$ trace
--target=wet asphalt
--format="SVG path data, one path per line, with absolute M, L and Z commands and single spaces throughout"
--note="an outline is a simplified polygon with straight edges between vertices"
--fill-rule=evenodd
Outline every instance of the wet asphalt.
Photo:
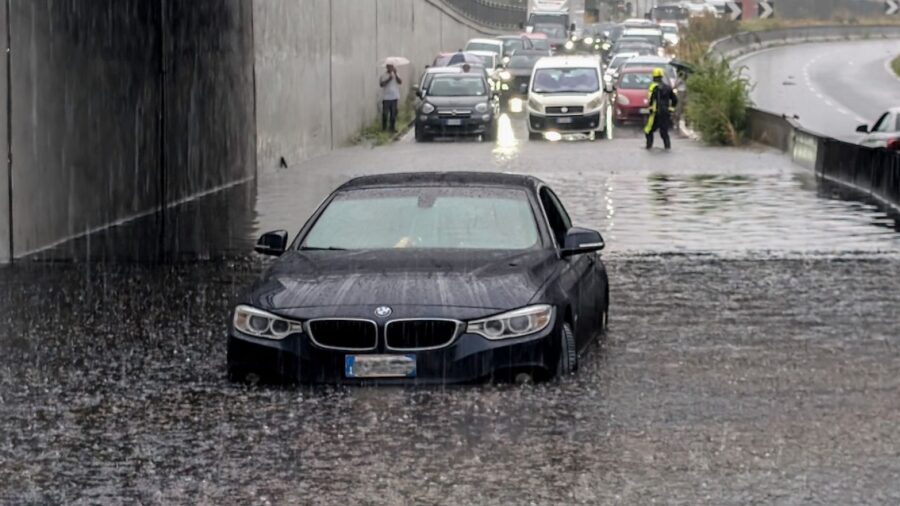
M 405 141 L 383 148 L 352 147 L 283 171 L 263 167 L 258 184 L 232 190 L 152 219 L 67 245 L 39 259 L 0 269 L 0 441 L 0 504 L 896 504 L 900 503 L 900 331 L 900 240 L 895 216 L 839 189 L 824 187 L 779 154 L 763 149 L 707 149 L 680 138 L 673 153 L 645 152 L 635 131 L 623 129 L 615 141 L 529 144 L 518 140 L 515 124 L 510 137 L 493 146 L 471 142 L 418 145 Z M 611 330 L 582 359 L 577 375 L 535 386 L 489 385 L 436 388 L 349 388 L 234 385 L 224 379 L 225 327 L 233 299 L 269 262 L 247 253 L 257 232 L 282 227 L 295 231 L 327 192 L 352 175 L 417 168 L 503 170 L 536 174 L 555 187 L 577 223 L 601 229 L 611 247 L 605 257 L 612 285 Z

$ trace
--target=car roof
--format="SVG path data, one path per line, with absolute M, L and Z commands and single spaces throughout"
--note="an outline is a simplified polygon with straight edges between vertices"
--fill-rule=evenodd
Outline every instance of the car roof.
M 446 73 L 458 73 L 462 72 L 461 67 L 447 66 L 441 67 L 430 67 L 425 70 L 425 73 L 429 74 Z
M 535 68 L 568 68 L 599 67 L 599 62 L 595 57 L 581 56 L 554 56 L 542 58 L 538 61 Z
M 483 43 L 498 44 L 502 44 L 502 41 L 492 38 L 473 38 L 475 39 L 471 39 L 467 42 L 467 46 L 470 43 Z
M 526 38 L 525 35 L 503 35 L 497 37 L 496 40 L 520 40 Z
M 654 68 L 652 67 L 627 67 L 629 68 L 624 68 L 620 71 L 619 75 L 632 74 L 649 74 L 653 72 Z
M 511 187 L 535 190 L 544 184 L 541 180 L 532 176 L 497 172 L 407 172 L 364 176 L 355 178 L 340 186 L 336 191 L 355 189 L 394 187 L 427 186 L 494 186 Z
M 667 65 L 671 63 L 671 59 L 669 58 L 651 55 L 635 56 L 629 63 L 641 63 L 660 64 Z
M 517 49 L 512 52 L 510 56 L 548 56 L 548 50 L 533 49 Z

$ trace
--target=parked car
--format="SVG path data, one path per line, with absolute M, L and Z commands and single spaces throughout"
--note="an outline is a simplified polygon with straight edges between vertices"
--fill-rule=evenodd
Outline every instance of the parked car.
M 543 139 L 546 133 L 552 132 L 563 133 L 573 132 L 590 134 L 593 139 L 598 139 L 608 133 L 607 128 L 607 111 L 609 104 L 608 92 L 612 92 L 612 86 L 603 86 L 602 71 L 597 58 L 588 56 L 556 56 L 541 59 L 535 66 L 528 89 L 528 97 L 527 106 L 529 138 L 533 140 Z
M 550 50 L 517 50 L 509 56 L 509 60 L 502 69 L 496 73 L 497 80 L 501 83 L 500 92 L 500 101 L 501 109 L 505 109 L 511 98 L 523 98 L 527 96 L 528 85 L 535 65 L 542 58 L 550 56 Z
M 882 114 L 874 124 L 871 129 L 866 125 L 860 125 L 856 131 L 866 135 L 860 140 L 860 144 L 870 147 L 877 147 L 895 150 L 900 150 L 900 106 L 889 110 Z
M 606 328 L 609 308 L 609 281 L 599 253 L 605 246 L 600 232 L 574 227 L 561 201 L 547 185 L 536 178 L 502 173 L 429 173 L 366 176 L 343 184 L 321 204 L 291 243 L 285 230 L 262 235 L 255 251 L 279 257 L 239 300 L 231 314 L 227 343 L 227 372 L 232 381 L 242 381 L 253 375 L 267 379 L 319 383 L 447 384 L 493 379 L 542 380 L 575 372 L 581 356 Z
M 436 136 L 479 135 L 484 140 L 493 140 L 495 136 L 495 120 L 499 112 L 498 107 L 487 78 L 481 71 L 435 75 L 427 89 L 418 91 L 422 99 L 416 110 L 415 129 L 415 138 L 418 142 L 429 141 Z
M 644 121 L 649 114 L 649 88 L 652 82 L 652 67 L 632 67 L 621 70 L 617 79 L 615 89 L 615 122 L 622 123 L 632 121 Z
M 503 51 L 502 64 L 506 64 L 509 58 L 513 52 L 523 50 L 529 50 L 534 48 L 534 43 L 529 37 L 522 35 L 510 35 L 506 36 L 501 36 L 496 38 L 503 42 Z
M 466 51 L 470 51 L 489 52 L 497 55 L 498 59 L 504 57 L 504 42 L 498 39 L 476 38 L 468 41 L 464 49 Z
M 453 74 L 462 72 L 463 70 L 461 66 L 454 66 L 450 67 L 430 67 L 426 69 L 421 78 L 419 83 L 413 86 L 414 91 L 416 91 L 416 95 L 421 99 L 424 99 L 424 95 L 435 75 L 452 73 Z

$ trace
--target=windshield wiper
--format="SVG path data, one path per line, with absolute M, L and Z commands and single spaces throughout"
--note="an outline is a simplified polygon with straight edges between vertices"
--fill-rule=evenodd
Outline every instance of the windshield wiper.
M 301 247 L 299 251 L 347 251 L 347 248 L 331 247 Z

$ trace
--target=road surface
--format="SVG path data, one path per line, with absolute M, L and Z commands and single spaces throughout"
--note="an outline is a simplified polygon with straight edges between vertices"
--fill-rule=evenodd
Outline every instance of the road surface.
M 900 105 L 900 80 L 890 67 L 890 61 L 900 55 L 900 43 L 896 40 L 874 40 L 866 41 L 804 44 L 773 48 L 738 58 L 735 63 L 746 67 L 748 76 L 756 84 L 750 96 L 755 104 L 763 110 L 798 116 L 801 124 L 812 131 L 843 140 L 857 142 L 861 136 L 854 131 L 861 124 L 872 125 L 886 109 Z
M 222 193 L 154 218 L 59 248 L 48 261 L 18 263 L 0 275 L 0 503 L 15 504 L 591 504 L 897 504 L 900 500 L 900 337 L 897 332 L 900 238 L 898 222 L 872 205 L 818 185 L 811 174 L 769 149 L 712 149 L 678 138 L 673 152 L 645 151 L 637 130 L 621 130 L 616 141 L 529 143 L 519 120 L 511 119 L 494 145 L 471 142 L 400 143 L 382 148 L 353 147 L 283 171 L 261 174 L 259 182 Z M 247 387 L 225 381 L 225 326 L 233 301 L 270 261 L 250 254 L 254 235 L 276 227 L 296 231 L 328 191 L 354 175 L 401 170 L 471 170 L 514 171 L 540 176 L 557 189 L 576 223 L 601 229 L 610 247 L 606 257 L 612 288 L 611 331 L 584 358 L 576 376 L 538 386 L 479 386 L 444 388 L 341 388 Z M 133 262 L 150 253 L 160 254 L 164 263 Z

